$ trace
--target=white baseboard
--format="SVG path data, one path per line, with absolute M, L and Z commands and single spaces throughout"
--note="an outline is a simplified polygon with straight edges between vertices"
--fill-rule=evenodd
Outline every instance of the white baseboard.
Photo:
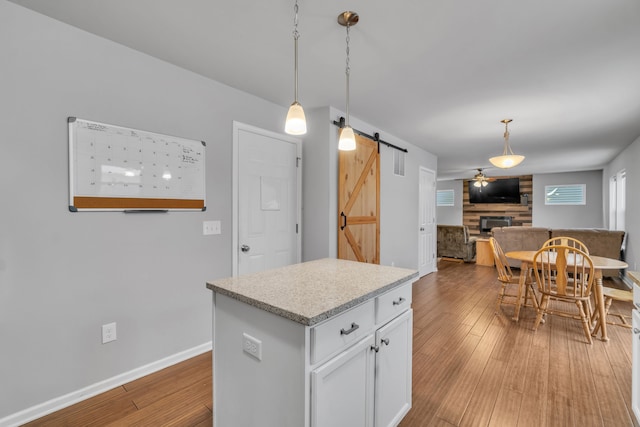
M 67 394 L 50 400 L 34 406 L 0 419 L 0 427 L 16 427 L 89 398 L 165 368 L 206 352 L 212 350 L 212 341 L 203 344 L 140 367 Z

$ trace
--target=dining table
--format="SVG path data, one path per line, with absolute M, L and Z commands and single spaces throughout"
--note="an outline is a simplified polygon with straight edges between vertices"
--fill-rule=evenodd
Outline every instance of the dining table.
M 624 269 L 628 267 L 628 264 L 620 260 L 605 257 L 589 255 L 593 263 L 595 288 L 593 293 L 598 314 L 597 324 L 593 326 L 599 326 L 602 341 L 608 341 L 607 331 L 606 312 L 604 301 L 603 282 L 602 270 L 607 269 Z M 531 280 L 530 270 L 533 266 L 533 261 L 537 250 L 527 251 L 510 251 L 505 254 L 507 258 L 520 261 L 521 265 L 521 271 L 519 285 L 519 296 L 516 302 L 514 319 L 518 320 L 520 308 L 527 284 L 527 280 Z M 597 328 L 592 329 L 597 331 Z

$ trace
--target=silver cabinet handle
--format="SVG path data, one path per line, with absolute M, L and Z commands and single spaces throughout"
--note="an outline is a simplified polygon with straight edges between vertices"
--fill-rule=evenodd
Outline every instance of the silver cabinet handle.
M 396 301 L 393 301 L 393 306 L 402 304 L 405 300 L 405 298 L 401 297 Z
M 346 330 L 343 327 L 340 331 L 340 334 L 343 335 L 348 335 L 350 334 L 359 328 L 360 326 L 354 322 L 352 322 L 351 327 L 350 329 Z
M 370 349 L 375 351 L 376 353 L 379 352 L 380 348 L 381 347 L 377 346 L 372 345 L 370 348 Z
M 389 338 L 384 338 L 386 339 L 381 339 L 381 344 L 384 344 L 388 346 L 390 342 Z
M 243 244 L 240 249 L 241 249 L 242 252 L 248 252 L 250 250 L 250 246 L 246 245 Z
M 633 328 L 634 335 L 635 334 L 640 334 L 640 329 L 636 328 Z

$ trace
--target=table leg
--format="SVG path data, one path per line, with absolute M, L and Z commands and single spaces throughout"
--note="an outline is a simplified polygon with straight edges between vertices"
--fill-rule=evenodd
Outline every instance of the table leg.
M 602 271 L 598 269 L 595 273 L 595 280 L 596 284 L 595 291 L 595 298 L 597 306 L 596 308 L 598 311 L 599 316 L 598 321 L 599 322 L 596 326 L 596 330 L 599 326 L 601 333 L 601 341 L 609 341 L 607 334 L 606 310 L 604 302 Z
M 525 292 L 527 284 L 526 283 L 527 277 L 527 273 L 529 269 L 528 262 L 522 260 L 521 265 L 521 270 L 519 278 L 518 295 L 515 306 L 513 321 L 519 321 L 519 314 L 522 303 L 523 296 L 526 294 Z

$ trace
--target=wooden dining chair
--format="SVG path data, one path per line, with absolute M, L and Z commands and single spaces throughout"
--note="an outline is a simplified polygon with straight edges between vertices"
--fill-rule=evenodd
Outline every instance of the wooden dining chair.
M 495 238 L 491 237 L 489 241 L 493 254 L 496 268 L 498 275 L 498 279 L 501 283 L 501 288 L 499 291 L 496 306 L 496 314 L 499 313 L 503 304 L 512 305 L 516 306 L 519 297 L 521 299 L 520 282 L 520 276 L 514 276 L 510 267 L 508 260 L 499 244 Z M 537 301 L 535 298 L 535 294 L 531 280 L 528 280 L 525 292 L 525 306 L 528 299 L 531 298 L 533 307 L 537 307 Z M 520 272 L 520 274 L 530 274 L 530 270 L 526 272 Z M 514 320 L 519 320 L 516 318 L 514 314 Z
M 565 245 L 552 245 L 541 248 L 534 256 L 533 265 L 538 291 L 542 294 L 533 330 L 537 329 L 544 315 L 549 314 L 580 320 L 588 343 L 592 344 L 590 323 L 591 319 L 591 304 L 590 299 L 594 283 L 593 262 L 587 253 L 577 248 Z M 571 310 L 571 305 L 575 305 L 578 310 Z M 550 301 L 555 301 L 554 305 L 550 305 Z
M 605 313 L 607 324 L 619 326 L 631 329 L 632 327 L 628 320 L 632 317 L 619 313 L 611 313 L 611 316 L 617 316 L 620 320 L 620 322 L 609 321 L 608 318 L 610 314 L 609 311 L 613 301 L 628 302 L 633 302 L 633 291 L 629 290 L 623 290 L 604 286 L 603 290 Z M 601 327 L 599 320 L 598 312 L 596 311 L 592 314 L 591 322 L 595 327 L 592 332 L 592 336 L 595 336 Z
M 548 239 L 541 247 L 543 248 L 551 246 L 561 245 L 573 247 L 578 249 L 588 254 L 589 254 L 589 251 L 585 244 L 579 240 L 571 237 L 561 236 Z
M 561 236 L 548 239 L 547 241 L 543 243 L 542 247 L 545 247 L 557 245 L 561 245 L 573 247 L 578 249 L 588 254 L 590 253 L 586 245 L 581 241 L 577 239 L 571 237 Z

